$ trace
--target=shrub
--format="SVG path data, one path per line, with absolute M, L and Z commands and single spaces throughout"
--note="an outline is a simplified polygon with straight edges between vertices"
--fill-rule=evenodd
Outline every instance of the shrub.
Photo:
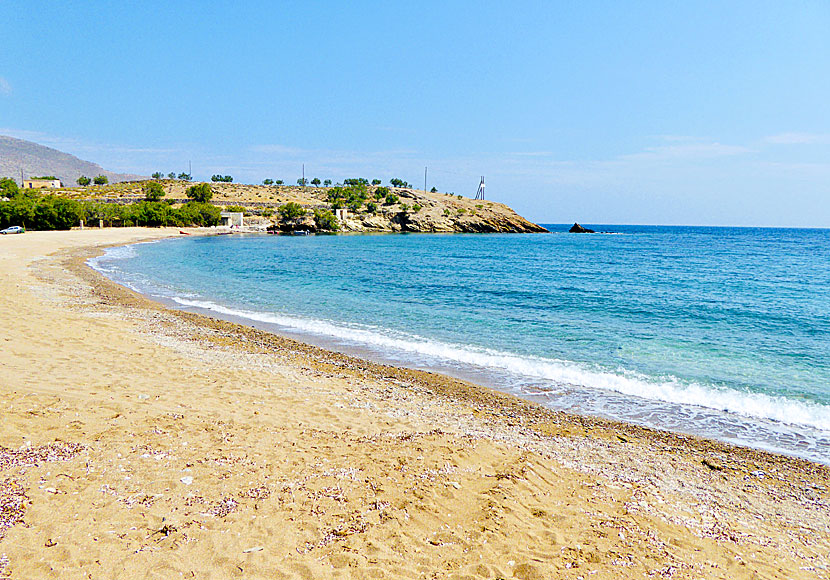
M 314 178 L 311 180 L 311 184 L 315 186 L 319 186 L 322 183 L 320 179 L 318 178 Z
M 212 175 L 211 180 L 213 182 L 223 182 L 232 183 L 233 181 L 233 177 L 229 175 L 225 175 L 215 174 L 216 175 Z
M 150 201 L 156 202 L 161 200 L 165 196 L 165 192 L 163 186 L 158 182 L 155 181 L 146 183 L 143 189 L 145 200 Z
M 299 204 L 294 202 L 289 202 L 279 208 L 279 212 L 282 218 L 287 220 L 300 218 L 306 215 L 306 209 Z
M 274 183 L 276 185 L 283 185 L 285 181 L 277 179 L 279 180 L 275 180 Z
M 422 208 L 423 207 L 418 204 L 414 204 L 412 207 L 413 212 L 417 213 L 418 212 L 422 209 Z
M 19 194 L 20 190 L 17 184 L 13 179 L 7 177 L 0 179 L 0 197 L 14 198 Z
M 79 186 L 83 186 L 84 187 L 90 185 L 91 181 L 89 177 L 81 175 L 76 181 Z
M 373 179 L 371 183 L 374 186 L 380 185 L 382 183 L 380 179 Z
M 160 172 L 156 171 L 158 172 L 154 172 L 151 177 L 154 179 L 159 180 L 163 179 L 164 178 L 164 174 Z
M 374 192 L 374 194 L 375 198 L 379 201 L 386 197 L 390 192 L 388 187 L 377 187 Z
M 195 201 L 201 203 L 205 203 L 209 202 L 213 195 L 213 191 L 209 184 L 205 183 L 201 183 L 190 187 L 186 191 L 186 196 Z
M 318 230 L 327 231 L 335 231 L 339 230 L 339 222 L 334 214 L 328 210 L 314 209 L 314 218 L 315 224 Z
M 332 182 L 332 180 L 330 179 L 326 179 L 323 181 L 323 185 L 326 187 L 327 187 L 331 186 Z
M 393 193 L 388 193 L 385 197 L 384 204 L 387 205 L 393 205 L 397 203 L 398 203 L 399 199 L 397 195 Z
M 405 213 L 408 212 L 409 208 L 408 204 L 401 204 L 400 209 L 401 211 Z
M 274 184 L 274 180 L 272 179 L 264 179 L 263 181 L 263 185 L 269 186 Z
M 247 212 L 245 208 L 241 206 L 225 206 L 223 211 L 230 212 L 243 212 L 241 213 Z
M 430 191 L 430 192 L 435 193 L 439 192 L 438 191 L 436 187 L 432 187 Z
M 104 175 L 97 175 L 93 180 L 94 184 L 97 185 L 104 185 L 108 184 L 108 178 Z
M 377 206 L 374 202 L 371 202 L 367 203 L 366 208 L 369 213 L 374 214 L 377 212 Z

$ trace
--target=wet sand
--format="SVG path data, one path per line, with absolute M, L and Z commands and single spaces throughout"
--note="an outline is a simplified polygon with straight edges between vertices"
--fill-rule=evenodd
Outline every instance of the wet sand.
M 113 283 L 86 267 L 83 260 L 110 245 L 175 234 L 177 230 L 116 229 L 34 233 L 0 237 L 0 337 L 0 577 L 30 578 L 827 578 L 830 559 L 830 469 L 810 462 L 694 438 L 550 411 L 495 391 L 439 375 L 371 363 L 228 322 L 167 309 Z

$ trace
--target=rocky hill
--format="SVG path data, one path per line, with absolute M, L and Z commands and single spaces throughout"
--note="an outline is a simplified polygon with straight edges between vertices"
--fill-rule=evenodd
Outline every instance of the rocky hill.
M 90 177 L 105 175 L 112 183 L 134 180 L 143 178 L 142 176 L 116 173 L 106 170 L 97 164 L 82 160 L 70 154 L 29 141 L 0 135 L 0 177 L 11 177 L 19 182 L 22 169 L 25 179 L 33 176 L 52 175 L 57 176 L 66 185 L 75 184 L 77 178 L 83 175 Z
M 527 220 L 502 203 L 486 200 L 476 200 L 458 195 L 430 192 L 409 188 L 387 188 L 396 200 L 390 204 L 386 198 L 378 199 L 375 195 L 377 188 L 369 185 L 367 198 L 356 212 L 349 208 L 345 221 L 340 222 L 341 231 L 370 232 L 547 232 L 544 228 Z M 249 185 L 230 183 L 210 183 L 214 193 L 212 203 L 222 206 L 237 206 L 245 209 L 247 215 L 265 217 L 278 228 L 316 231 L 313 210 L 334 210 L 329 195 L 331 188 L 319 187 Z M 77 199 L 96 199 L 125 203 L 142 199 L 143 182 L 134 182 L 103 186 L 76 187 L 63 189 L 60 194 Z M 193 183 L 164 179 L 165 199 L 179 204 L 187 201 L 185 192 Z M 279 207 L 291 202 L 299 204 L 307 211 L 306 216 L 284 223 L 279 216 Z

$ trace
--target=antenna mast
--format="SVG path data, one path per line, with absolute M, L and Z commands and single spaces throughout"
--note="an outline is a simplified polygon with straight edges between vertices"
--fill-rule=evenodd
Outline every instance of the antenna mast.
M 481 180 L 475 197 L 475 200 L 484 200 L 485 198 L 485 180 L 484 176 L 481 176 Z

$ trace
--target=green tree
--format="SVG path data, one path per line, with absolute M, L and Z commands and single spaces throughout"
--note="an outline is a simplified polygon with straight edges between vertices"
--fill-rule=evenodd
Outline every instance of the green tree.
M 385 187 L 377 187 L 374 192 L 374 196 L 377 201 L 379 201 L 383 199 L 390 193 L 389 188 Z
M 328 210 L 314 209 L 314 219 L 317 229 L 323 231 L 335 231 L 339 230 L 339 222 L 334 214 Z
M 166 176 L 170 179 L 176 179 L 176 174 L 175 172 L 171 172 Z
M 157 171 L 152 174 L 152 178 L 158 180 L 160 180 L 164 178 L 164 174 L 160 172 Z
M 93 180 L 94 184 L 97 185 L 104 185 L 108 184 L 108 178 L 104 175 L 97 175 Z
M 319 186 L 322 183 L 320 179 L 315 177 L 311 180 L 311 184 L 315 186 Z
M 418 204 L 414 204 L 412 207 L 413 212 L 417 213 L 418 212 L 422 209 L 422 208 L 423 207 Z
M 213 192 L 209 184 L 205 183 L 201 183 L 190 187 L 186 191 L 186 196 L 195 201 L 201 203 L 205 203 L 209 202 L 213 195 Z
M 188 182 L 192 180 L 192 176 L 190 174 L 182 172 L 183 173 L 179 173 L 177 177 L 179 180 L 188 181 Z
M 274 183 L 276 185 L 283 185 L 284 183 L 284 181 L 279 179 L 277 180 L 275 180 Z
M 385 197 L 384 204 L 387 205 L 393 205 L 397 203 L 398 203 L 399 199 L 397 195 L 393 193 L 388 193 Z
M 274 184 L 274 180 L 269 178 L 270 179 L 264 179 L 263 181 L 263 185 L 269 186 Z
M 282 218 L 286 220 L 291 220 L 296 219 L 302 217 L 306 215 L 306 209 L 298 203 L 293 202 L 289 202 L 279 208 L 279 212 Z
M 16 182 L 10 178 L 7 177 L 0 179 L 0 197 L 14 198 L 19 194 L 20 190 Z
M 297 184 L 301 186 L 305 186 L 308 184 L 308 180 L 305 178 L 300 178 L 297 180 Z
M 158 202 L 165 196 L 165 192 L 164 188 L 161 183 L 155 181 L 151 181 L 146 183 L 143 189 L 144 195 L 146 201 Z
M 325 179 L 323 183 L 324 186 L 327 187 L 331 186 L 332 182 L 332 180 L 330 179 Z
M 438 191 L 436 187 L 432 187 L 430 191 L 433 193 L 437 193 Z
M 395 187 L 403 188 L 407 188 L 411 187 L 411 185 L 405 181 L 397 178 L 392 178 L 394 179 L 390 179 L 390 184 Z
M 369 202 L 366 204 L 366 208 L 369 213 L 374 214 L 377 212 L 377 205 L 373 202 Z
M 371 183 L 374 186 L 380 185 L 383 182 L 379 179 L 373 179 Z

